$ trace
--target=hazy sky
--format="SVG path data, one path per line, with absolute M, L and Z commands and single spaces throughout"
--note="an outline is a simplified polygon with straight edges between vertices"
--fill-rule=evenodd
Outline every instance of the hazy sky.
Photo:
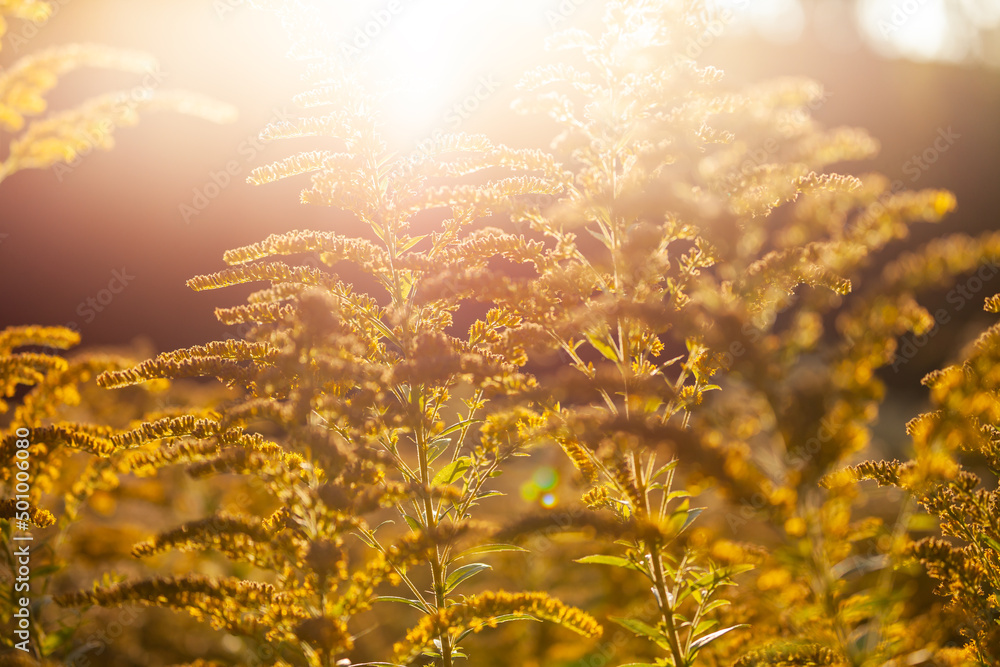
M 276 21 L 241 0 L 60 0 L 55 16 L 44 27 L 12 22 L 0 51 L 0 67 L 53 44 L 88 41 L 151 52 L 162 63 L 154 86 L 207 93 L 240 109 L 238 121 L 223 126 L 169 112 L 145 115 L 136 127 L 117 132 L 114 151 L 89 154 L 71 169 L 19 172 L 0 184 L 0 279 L 6 287 L 0 305 L 0 325 L 76 323 L 87 343 L 126 343 L 138 335 L 148 335 L 159 349 L 202 343 L 227 333 L 213 318 L 214 307 L 240 304 L 246 289 L 193 293 L 184 284 L 189 277 L 222 269 L 222 252 L 290 229 L 350 229 L 336 211 L 298 204 L 299 180 L 253 188 L 244 182 L 251 169 L 303 149 L 316 149 L 315 142 L 262 144 L 257 137 L 264 124 L 296 112 L 290 98 L 303 90 L 301 65 L 285 57 L 291 43 Z M 1000 73 L 974 58 L 960 64 L 918 64 L 896 56 L 907 30 L 941 31 L 934 18 L 944 0 L 898 0 L 897 27 L 885 38 L 878 33 L 879 15 L 893 19 L 894 2 L 833 0 L 725 0 L 733 9 L 705 39 L 704 63 L 720 66 L 734 86 L 782 74 L 817 78 L 830 92 L 829 101 L 815 113 L 824 124 L 864 126 L 883 144 L 882 156 L 860 168 L 902 178 L 907 164 L 950 126 L 961 138 L 909 187 L 945 187 L 957 191 L 959 208 L 944 231 L 973 230 L 995 225 L 1000 151 Z M 378 53 L 401 81 L 384 129 L 401 151 L 410 150 L 436 131 L 488 132 L 504 141 L 532 144 L 531 127 L 509 112 L 517 78 L 548 33 L 595 20 L 589 0 L 378 0 L 369 6 L 356 2 L 357 18 L 327 28 L 337 43 Z M 65 108 L 97 93 L 143 85 L 144 76 L 88 71 L 67 75 L 49 96 L 53 109 Z M 956 16 L 975 17 L 978 26 L 996 25 L 998 0 L 949 0 L 946 38 L 926 43 L 947 44 L 958 33 Z M 970 54 L 995 28 L 963 43 Z M 372 25 L 391 7 L 399 7 L 386 26 Z M 509 14 L 483 13 L 483 7 L 503 7 Z M 856 5 L 868 22 L 858 31 Z M 0 133 L 0 157 L 11 138 Z

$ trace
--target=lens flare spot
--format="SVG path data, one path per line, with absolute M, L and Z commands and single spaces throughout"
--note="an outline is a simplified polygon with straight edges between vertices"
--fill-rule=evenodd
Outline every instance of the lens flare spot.
M 542 466 L 535 471 L 532 480 L 538 488 L 547 491 L 552 489 L 559 483 L 559 475 L 557 470 L 550 466 Z

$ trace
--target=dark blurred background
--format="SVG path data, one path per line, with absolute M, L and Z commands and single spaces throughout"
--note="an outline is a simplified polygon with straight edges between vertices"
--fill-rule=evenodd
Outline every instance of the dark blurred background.
M 255 138 L 264 123 L 292 112 L 291 96 L 303 89 L 300 64 L 285 57 L 290 43 L 276 20 L 239 0 L 172 0 L 168 2 L 109 0 L 60 0 L 55 15 L 41 28 L 13 21 L 3 39 L 0 64 L 6 67 L 23 54 L 75 40 L 146 50 L 161 60 L 163 89 L 185 88 L 208 94 L 239 107 L 239 121 L 223 126 L 171 113 L 148 114 L 135 127 L 117 131 L 115 150 L 90 154 L 73 168 L 18 172 L 0 185 L 0 278 L 4 283 L 0 327 L 17 324 L 75 324 L 87 345 L 127 344 L 142 336 L 158 351 L 201 343 L 227 335 L 213 317 L 213 308 L 240 303 L 246 290 L 194 293 L 184 286 L 185 279 L 222 268 L 222 251 L 286 230 L 341 228 L 347 222 L 329 210 L 298 204 L 301 180 L 254 188 L 243 181 L 252 168 L 291 153 L 297 145 L 260 145 Z M 912 188 L 941 187 L 955 191 L 960 207 L 943 225 L 915 227 L 911 245 L 947 232 L 975 233 L 996 228 L 1000 199 L 1000 0 L 732 0 L 719 3 L 719 35 L 698 46 L 704 63 L 719 66 L 733 85 L 779 76 L 807 76 L 822 82 L 830 96 L 814 113 L 824 124 L 866 127 L 882 144 L 882 154 L 863 169 L 882 172 Z M 531 0 L 467 3 L 421 0 L 354 3 L 356 19 L 330 28 L 344 44 L 381 56 L 402 71 L 403 93 L 392 101 L 387 133 L 403 153 L 440 128 L 490 132 L 514 143 L 525 142 L 523 121 L 509 112 L 517 76 L 552 30 L 593 21 L 596 4 L 583 0 Z M 941 365 L 991 319 L 980 312 L 980 298 L 1000 291 L 998 276 L 926 344 L 886 377 L 893 386 L 921 391 L 915 382 L 926 371 Z M 67 75 L 49 97 L 53 109 L 64 108 L 95 93 L 141 85 L 142 75 L 83 71 Z M 923 168 L 914 161 L 942 135 L 951 139 Z M 385 27 L 371 27 L 391 6 L 397 10 Z M 928 296 L 928 304 L 946 303 L 943 293 Z M 0 158 L 11 138 L 0 133 Z M 372 34 L 367 44 L 358 34 L 367 26 Z

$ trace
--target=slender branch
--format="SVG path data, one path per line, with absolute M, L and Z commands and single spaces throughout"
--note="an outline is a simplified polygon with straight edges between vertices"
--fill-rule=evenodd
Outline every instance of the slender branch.
M 415 408 L 415 412 L 420 422 L 415 425 L 414 432 L 418 456 L 420 478 L 425 489 L 430 490 L 430 472 L 427 447 L 424 430 L 422 426 L 422 416 L 419 401 L 413 401 L 417 394 L 414 390 L 411 394 L 411 406 Z M 430 561 L 436 609 L 440 610 L 446 606 L 445 589 L 445 575 L 440 547 L 435 545 L 434 554 Z M 437 518 L 432 499 L 429 493 L 425 493 L 423 499 L 426 526 L 429 531 L 433 532 L 437 525 Z M 446 631 L 439 636 L 442 667 L 452 667 L 452 648 L 449 636 Z
M 649 561 L 659 610 L 667 631 L 667 638 L 676 667 L 686 667 L 687 663 L 679 641 L 678 630 L 674 621 L 674 606 L 670 600 L 675 598 L 668 595 L 658 541 L 654 540 L 647 542 L 643 542 L 645 554 Z M 638 509 L 643 516 L 649 516 L 649 507 L 648 490 L 641 463 L 641 458 L 639 452 L 632 452 L 632 458 L 639 498 L 642 505 Z

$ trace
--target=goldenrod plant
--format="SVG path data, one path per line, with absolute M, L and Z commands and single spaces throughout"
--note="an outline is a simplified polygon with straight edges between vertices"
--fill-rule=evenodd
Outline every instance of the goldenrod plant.
M 481 135 L 438 133 L 409 156 L 389 143 L 381 79 L 318 27 L 347 7 L 267 1 L 296 40 L 292 53 L 309 62 L 299 117 L 266 126 L 261 139 L 312 147 L 252 171 L 251 185 L 300 178 L 302 203 L 334 209 L 328 229 L 277 234 L 224 253 L 225 268 L 188 281 L 198 292 L 253 283 L 247 302 L 215 313 L 242 336 L 177 350 L 101 374 L 97 383 L 117 393 L 190 377 L 214 377 L 230 392 L 223 402 L 175 409 L 94 433 L 105 457 L 77 482 L 80 493 L 136 475 L 156 480 L 178 472 L 221 487 L 240 481 L 247 502 L 156 530 L 131 548 L 145 570 L 55 597 L 65 607 L 132 603 L 187 612 L 236 649 L 205 654 L 190 665 L 305 665 L 614 664 L 637 667 L 987 665 L 997 661 L 995 578 L 1000 540 L 992 494 L 958 463 L 958 450 L 971 451 L 994 470 L 993 329 L 974 346 L 965 363 L 928 378 L 938 410 L 911 423 L 915 462 L 865 463 L 885 388 L 876 372 L 892 364 L 899 336 L 930 331 L 935 321 L 916 301 L 920 290 L 946 285 L 997 255 L 997 239 L 951 237 L 878 268 L 872 264 L 916 222 L 939 222 L 955 205 L 953 196 L 941 190 L 909 191 L 879 174 L 843 174 L 839 167 L 875 156 L 879 142 L 860 129 L 824 129 L 811 115 L 829 95 L 813 82 L 788 78 L 737 90 L 718 70 L 693 60 L 684 46 L 712 31 L 727 8 L 691 0 L 604 0 L 599 24 L 556 32 L 548 39 L 548 60 L 523 75 L 515 107 L 552 131 L 546 147 L 513 148 Z M 579 503 L 541 512 L 500 497 L 525 467 L 552 452 L 561 455 L 583 491 Z M 544 563 L 554 567 L 524 587 L 511 572 L 533 572 L 532 534 L 543 532 L 550 543 Z M 904 488 L 906 496 L 892 504 L 857 482 L 864 477 Z M 917 504 L 942 517 L 941 531 L 966 545 L 914 534 L 929 527 Z M 913 556 L 941 581 L 946 603 L 933 601 Z M 519 643 L 510 652 L 489 650 L 490 641 Z
M 51 604 L 53 594 L 62 587 L 101 572 L 108 563 L 93 568 L 80 536 L 88 530 L 114 531 L 96 526 L 89 508 L 96 498 L 107 498 L 119 485 L 112 433 L 127 424 L 137 407 L 148 415 L 167 397 L 165 383 L 149 385 L 139 392 L 156 398 L 145 401 L 131 395 L 126 407 L 92 397 L 95 376 L 105 371 L 125 369 L 136 362 L 125 355 L 96 352 L 83 352 L 66 358 L 55 353 L 79 344 L 79 334 L 64 327 L 10 327 L 0 332 L 0 360 L 3 381 L 0 408 L 4 430 L 0 446 L 0 532 L 4 536 L 3 564 L 12 575 L 0 592 L 0 611 L 5 625 L 14 631 L 3 639 L 7 649 L 0 653 L 0 664 L 18 664 L 17 659 L 61 660 L 71 653 L 82 618 L 71 610 L 61 610 Z
M 836 313 L 876 251 L 907 234 L 907 223 L 938 220 L 955 205 L 950 194 L 940 191 L 905 192 L 878 174 L 858 177 L 831 172 L 829 166 L 874 156 L 878 143 L 859 129 L 822 130 L 808 113 L 825 99 L 823 89 L 809 81 L 781 80 L 739 92 L 725 87 L 721 71 L 697 65 L 682 49 L 719 19 L 697 3 L 609 1 L 599 35 L 572 28 L 548 40 L 559 59 L 530 73 L 522 82 L 522 111 L 546 113 L 561 130 L 552 147 L 572 175 L 556 203 L 523 207 L 517 214 L 551 242 L 547 262 L 534 262 L 538 275 L 512 288 L 505 276 L 479 275 L 468 284 L 520 316 L 520 332 L 557 349 L 581 377 L 545 382 L 552 434 L 589 483 L 583 502 L 613 514 L 630 531 L 604 529 L 626 548 L 620 555 L 595 555 L 582 560 L 634 569 L 650 580 L 657 615 L 616 621 L 660 646 L 662 665 L 718 664 L 877 664 L 924 655 L 942 634 L 906 634 L 902 594 L 886 551 L 872 553 L 873 543 L 896 545 L 905 516 L 885 527 L 876 516 L 851 521 L 852 486 L 821 490 L 817 481 L 865 449 L 883 390 L 873 371 L 891 361 L 895 336 L 929 326 L 911 296 L 921 282 L 884 295 L 879 284 L 834 326 Z M 688 526 L 700 515 L 686 497 L 709 485 L 734 503 L 702 532 Z M 749 603 L 727 611 L 724 586 L 753 563 L 760 565 Z M 957 274 L 950 264 L 937 280 Z
M 0 662 L 65 657 L 80 619 L 54 610 L 49 603 L 57 581 L 74 557 L 66 537 L 83 512 L 83 505 L 95 494 L 118 486 L 111 458 L 115 449 L 109 438 L 114 426 L 95 420 L 97 405 L 81 400 L 81 394 L 98 373 L 125 367 L 135 362 L 119 354 L 83 353 L 67 359 L 54 353 L 79 344 L 79 333 L 64 327 L 12 326 L 0 332 L 2 441 L 0 447 L 0 530 L 4 537 L 3 557 L 13 580 L 2 588 L 0 618 L 15 631 L 4 636 Z M 0 70 L 0 132 L 5 135 L 6 152 L 0 163 L 0 183 L 19 170 L 52 168 L 68 170 L 93 150 L 111 148 L 115 129 L 136 124 L 140 110 L 160 108 L 196 115 L 221 124 L 235 117 L 232 107 L 193 93 L 158 90 L 157 62 L 147 54 L 90 44 L 73 44 L 40 50 L 21 57 Z M 47 114 L 46 96 L 63 74 L 87 66 L 143 74 L 142 86 L 91 98 L 71 109 Z M 0 35 L 29 21 L 41 24 L 53 14 L 54 3 L 37 0 L 8 0 L 0 3 Z M 118 407 L 118 416 L 129 413 Z M 35 536 L 32 530 L 46 528 Z
M 231 268 L 189 281 L 198 290 L 264 281 L 267 286 L 251 295 L 246 305 L 216 311 L 223 323 L 252 325 L 245 340 L 222 341 L 165 354 L 134 368 L 101 376 L 104 386 L 119 387 L 164 377 L 213 376 L 246 393 L 214 419 L 169 418 L 114 436 L 121 447 L 163 442 L 155 452 L 133 458 L 135 469 L 184 463 L 194 475 L 234 472 L 260 477 L 276 503 L 270 516 L 233 515 L 210 517 L 160 535 L 135 548 L 139 557 L 172 548 L 212 548 L 268 571 L 273 581 L 208 579 L 194 575 L 129 582 L 61 598 L 65 602 L 111 604 L 132 600 L 180 608 L 251 641 L 252 659 L 327 666 L 348 658 L 363 626 L 351 620 L 374 605 L 415 609 L 413 625 L 396 642 L 390 657 L 398 665 L 426 656 L 444 667 L 455 663 L 469 634 L 508 620 L 547 619 L 587 637 L 602 633 L 596 620 L 542 592 L 466 591 L 472 577 L 491 567 L 475 557 L 518 548 L 490 541 L 491 525 L 475 518 L 479 506 L 498 493 L 494 481 L 510 458 L 523 454 L 537 439 L 540 419 L 515 398 L 534 383 L 518 369 L 524 354 L 503 332 L 518 323 L 504 308 L 493 308 L 461 337 L 447 332 L 463 295 L 448 275 L 475 272 L 496 257 L 540 253 L 541 244 L 473 224 L 515 199 L 556 193 L 540 175 L 557 169 L 541 151 L 506 148 L 479 136 L 448 135 L 417 157 L 400 158 L 390 154 L 378 131 L 375 103 L 360 74 L 333 52 L 310 71 L 310 90 L 296 99 L 305 115 L 264 129 L 265 140 L 312 135 L 332 140 L 333 149 L 302 153 L 255 170 L 249 180 L 257 184 L 310 173 L 301 201 L 349 211 L 371 240 L 329 232 L 294 232 L 225 253 Z M 360 294 L 330 270 L 349 262 L 372 276 L 381 289 L 377 295 Z M 451 213 L 436 229 L 417 235 L 412 226 L 420 212 L 444 207 Z M 258 431 L 262 422 L 271 423 L 266 436 Z M 168 446 L 183 435 L 192 441 Z M 303 18 L 289 11 L 285 21 Z M 369 549 L 358 553 L 356 539 Z
M 914 458 L 908 461 L 867 461 L 830 476 L 829 485 L 869 480 L 904 490 L 910 503 L 924 509 L 932 522 L 916 521 L 901 536 L 898 556 L 919 561 L 938 585 L 935 591 L 947 601 L 947 610 L 955 619 L 961 636 L 939 654 L 941 664 L 993 665 L 1000 659 L 1000 633 L 996 627 L 1000 609 L 997 604 L 1000 546 L 1000 534 L 996 514 L 998 492 L 994 479 L 983 486 L 982 476 L 1000 476 L 997 449 L 997 384 L 996 380 L 998 327 L 994 325 L 966 347 L 955 364 L 927 375 L 922 382 L 929 388 L 933 409 L 914 418 L 907 426 Z M 953 273 L 965 273 L 995 266 L 1000 248 L 1000 239 L 993 233 L 979 238 L 955 237 L 931 244 L 923 253 L 904 256 L 884 270 L 889 289 L 939 279 Z M 1000 297 L 986 298 L 984 310 L 1000 313 Z M 925 331 L 933 327 L 934 317 L 925 312 Z M 936 522 L 939 534 L 928 535 Z

